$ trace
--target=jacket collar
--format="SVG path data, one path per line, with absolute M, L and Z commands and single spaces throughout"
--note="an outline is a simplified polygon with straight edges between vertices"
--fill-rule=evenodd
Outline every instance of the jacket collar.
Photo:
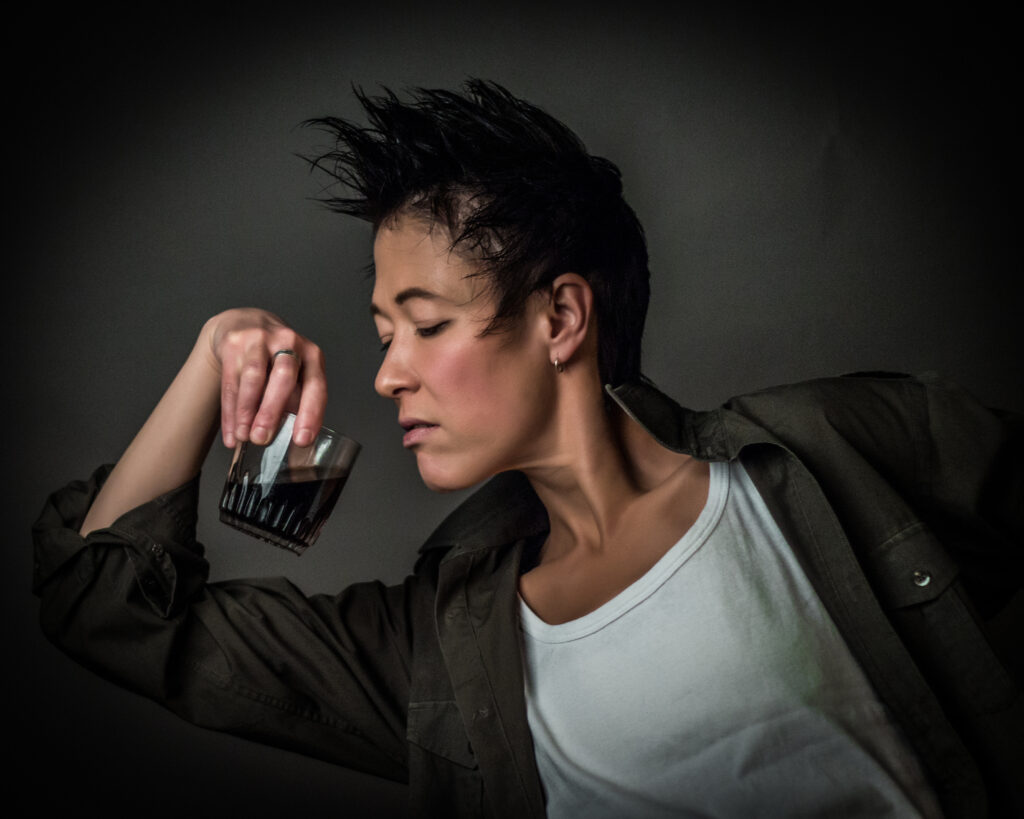
M 736 457 L 744 445 L 771 439 L 760 427 L 726 409 L 698 412 L 683 408 L 644 377 L 639 381 L 625 383 L 617 387 L 606 385 L 605 390 L 610 398 L 666 448 L 705 460 L 729 460 Z M 500 473 L 486 483 L 448 516 L 421 546 L 420 552 L 441 548 L 457 553 L 495 546 L 546 533 L 549 525 L 546 511 L 534 492 L 527 478 L 519 471 Z
M 684 408 L 658 389 L 647 379 L 634 382 L 627 382 L 617 387 L 605 385 L 606 394 L 630 417 L 638 423 L 662 445 L 669 449 L 704 459 L 719 459 L 726 457 L 724 432 L 717 412 L 697 412 Z

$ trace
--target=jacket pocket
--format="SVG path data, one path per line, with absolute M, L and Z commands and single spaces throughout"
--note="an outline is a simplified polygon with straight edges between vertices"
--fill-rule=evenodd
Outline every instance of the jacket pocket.
M 438 701 L 436 702 L 412 702 L 409 706 L 407 729 L 407 740 L 421 748 L 466 768 L 473 769 L 477 768 L 477 762 L 467 736 L 460 712 L 454 701 Z
M 469 743 L 458 708 L 453 701 L 410 702 L 407 726 L 407 738 L 409 745 L 410 796 L 415 816 L 425 819 L 479 819 L 490 814 L 485 805 L 482 780 L 475 756 Z

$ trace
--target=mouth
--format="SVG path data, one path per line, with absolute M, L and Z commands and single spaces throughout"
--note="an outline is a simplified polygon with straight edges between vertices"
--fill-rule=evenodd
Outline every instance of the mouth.
M 429 436 L 432 430 L 436 429 L 438 425 L 417 419 L 400 419 L 400 425 L 405 431 L 403 438 L 403 446 L 408 448 L 420 443 Z

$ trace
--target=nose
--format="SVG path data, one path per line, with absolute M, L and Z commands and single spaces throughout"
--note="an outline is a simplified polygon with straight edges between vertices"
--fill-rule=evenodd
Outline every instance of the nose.
M 386 398 L 396 398 L 404 391 L 415 390 L 418 383 L 414 371 L 393 340 L 379 368 L 374 381 L 374 388 L 379 395 Z

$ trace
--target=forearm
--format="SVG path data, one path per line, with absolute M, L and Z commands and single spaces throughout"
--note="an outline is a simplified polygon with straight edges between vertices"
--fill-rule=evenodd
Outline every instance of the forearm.
M 209 352 L 209 344 L 203 333 L 199 338 L 185 363 L 159 402 L 122 456 L 87 514 L 80 531 L 83 536 L 96 529 L 107 527 L 124 513 L 183 484 L 197 474 L 209 450 L 220 419 L 220 373 Z
M 205 323 L 185 364 L 119 461 L 88 513 L 79 532 L 84 536 L 96 529 L 108 527 L 123 514 L 185 483 L 197 474 L 209 450 L 219 422 L 225 444 L 233 447 L 238 440 L 266 443 L 290 404 L 297 414 L 293 435 L 299 444 L 310 443 L 321 424 L 327 397 L 321 348 L 285 325 L 277 316 L 257 308 L 235 308 L 220 313 Z M 291 355 L 277 356 L 275 352 L 287 349 Z

